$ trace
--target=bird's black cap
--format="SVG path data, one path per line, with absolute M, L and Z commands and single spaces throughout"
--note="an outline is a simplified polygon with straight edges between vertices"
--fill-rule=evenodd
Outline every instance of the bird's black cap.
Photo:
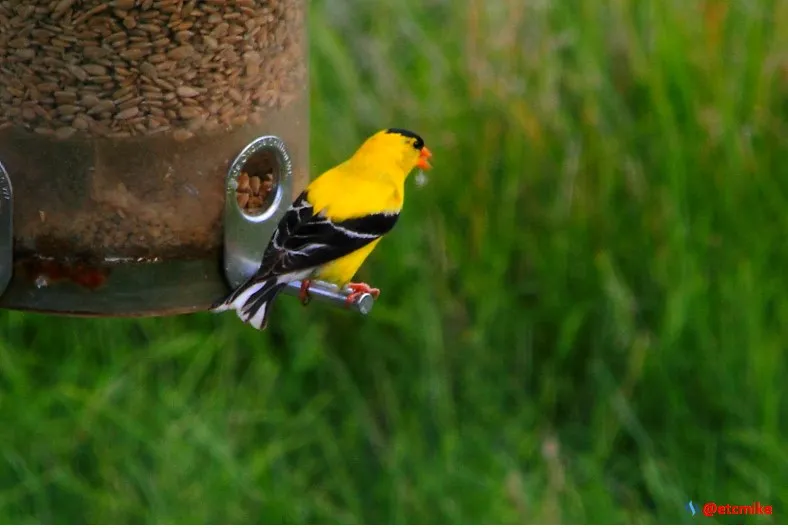
M 423 139 L 417 134 L 411 131 L 406 129 L 396 128 L 389 128 L 386 133 L 391 133 L 398 134 L 402 136 L 415 139 L 414 146 L 418 151 L 423 148 L 425 144 Z

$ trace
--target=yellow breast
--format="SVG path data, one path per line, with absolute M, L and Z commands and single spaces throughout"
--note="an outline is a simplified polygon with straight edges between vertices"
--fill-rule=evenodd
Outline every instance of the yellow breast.
M 388 211 L 401 211 L 404 199 L 404 185 L 393 179 L 381 176 L 366 177 L 348 173 L 341 164 L 336 168 L 326 172 L 309 185 L 307 198 L 317 212 L 324 212 L 329 218 L 340 221 L 345 219 L 362 216 L 369 213 Z
M 341 287 L 345 285 L 352 280 L 357 271 L 381 239 L 372 242 L 366 246 L 328 264 L 323 266 L 317 273 L 316 278 L 322 280 L 335 284 Z

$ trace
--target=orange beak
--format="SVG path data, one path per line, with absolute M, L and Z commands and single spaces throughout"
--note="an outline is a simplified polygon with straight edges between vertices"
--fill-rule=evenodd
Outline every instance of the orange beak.
M 419 158 L 416 164 L 416 166 L 424 170 L 428 170 L 432 168 L 432 167 L 428 160 L 432 157 L 432 153 L 427 147 L 423 147 L 420 152 Z

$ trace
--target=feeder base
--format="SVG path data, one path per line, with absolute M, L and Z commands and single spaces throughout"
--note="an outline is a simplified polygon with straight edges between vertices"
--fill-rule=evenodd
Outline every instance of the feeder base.
M 213 259 L 182 261 L 119 261 L 94 266 L 81 263 L 65 264 L 50 260 L 33 258 L 20 260 L 15 264 L 13 279 L 0 299 L 0 308 L 69 316 L 98 317 L 126 317 L 167 316 L 204 311 L 228 292 L 218 256 Z

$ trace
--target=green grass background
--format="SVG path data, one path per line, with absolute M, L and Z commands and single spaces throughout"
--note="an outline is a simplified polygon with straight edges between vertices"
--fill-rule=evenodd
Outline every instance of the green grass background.
M 231 314 L 140 320 L 79 320 L 10 312 L 0 314 L 0 522 L 168 523 L 325 522 L 334 523 L 775 522 L 788 520 L 788 401 L 786 397 L 788 326 L 788 3 L 784 0 L 601 0 L 593 2 L 536 0 L 314 0 L 311 4 L 311 156 L 313 176 L 347 156 L 371 132 L 391 125 L 419 130 L 434 152 L 434 169 L 425 188 L 409 184 L 406 209 L 396 231 L 380 246 L 359 275 L 384 291 L 367 319 L 314 303 L 304 310 L 293 297 L 281 297 L 265 334 L 244 326 Z M 693 518 L 684 510 L 686 501 L 774 505 L 773 518 Z

